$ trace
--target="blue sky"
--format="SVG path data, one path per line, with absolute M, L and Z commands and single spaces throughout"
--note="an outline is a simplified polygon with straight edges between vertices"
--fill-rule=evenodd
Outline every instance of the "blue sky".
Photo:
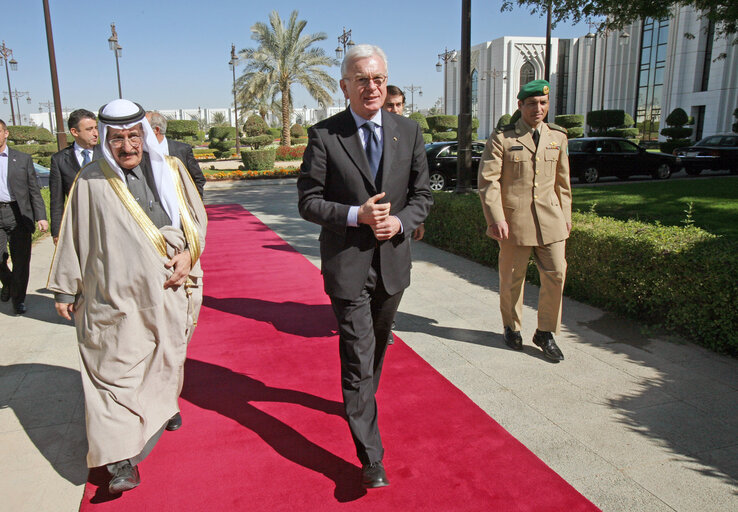
M 225 107 L 232 103 L 232 75 L 228 65 L 231 43 L 239 49 L 255 46 L 249 28 L 257 21 L 267 22 L 270 11 L 276 9 L 285 20 L 297 8 L 300 19 L 307 20 L 306 32 L 325 32 L 328 38 L 319 44 L 333 57 L 342 28 L 352 29 L 352 39 L 358 43 L 373 43 L 382 47 L 388 55 L 390 83 L 402 86 L 422 86 L 423 96 L 414 98 L 419 108 L 430 107 L 442 93 L 442 75 L 435 70 L 438 54 L 446 48 L 459 49 L 461 1 L 426 0 L 422 1 L 376 0 L 369 2 L 315 0 L 311 2 L 286 1 L 256 2 L 252 1 L 128 0 L 117 2 L 94 0 L 50 0 L 62 106 L 66 109 L 85 108 L 95 111 L 104 103 L 118 96 L 114 56 L 108 45 L 111 22 L 115 22 L 123 54 L 120 64 L 123 96 L 140 103 L 147 109 L 204 108 Z M 0 23 L 0 37 L 13 51 L 19 70 L 10 72 L 11 88 L 30 93 L 32 104 L 21 98 L 21 113 L 38 112 L 39 102 L 53 101 L 42 4 L 41 0 L 4 1 Z M 545 18 L 520 9 L 501 14 L 498 2 L 482 2 L 472 1 L 472 45 L 503 36 L 545 36 Z M 561 24 L 554 29 L 553 36 L 561 38 L 581 36 L 587 32 L 587 25 L 574 26 Z M 294 88 L 295 105 L 317 106 L 315 101 L 302 89 Z M 0 102 L 0 117 L 10 122 L 10 106 Z M 8 90 L 5 69 L 0 68 L 0 93 Z M 337 80 L 340 72 L 335 66 L 330 71 Z

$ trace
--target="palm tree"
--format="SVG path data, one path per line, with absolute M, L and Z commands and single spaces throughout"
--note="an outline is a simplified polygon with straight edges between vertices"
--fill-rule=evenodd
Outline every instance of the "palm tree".
M 224 112 L 214 112 L 212 116 L 212 124 L 216 126 L 221 126 L 227 124 L 226 120 L 226 116 Z
M 238 79 L 236 87 L 240 113 L 244 118 L 253 111 L 257 111 L 260 116 L 265 122 L 267 114 L 271 113 L 277 118 L 281 118 L 281 110 L 280 91 L 277 83 L 270 83 L 265 88 L 257 87 L 259 81 L 253 80 L 254 72 L 246 72 Z
M 327 56 L 322 48 L 310 48 L 311 44 L 327 39 L 326 33 L 302 34 L 307 22 L 297 19 L 298 11 L 294 10 L 286 27 L 277 11 L 271 11 L 268 25 L 259 21 L 251 27 L 252 39 L 260 43 L 257 49 L 242 49 L 239 56 L 247 62 L 242 82 L 242 90 L 245 96 L 256 93 L 261 94 L 269 88 L 270 84 L 277 84 L 281 98 L 282 137 L 280 144 L 290 146 L 290 113 L 292 105 L 292 85 L 301 84 L 315 100 L 330 103 L 331 93 L 337 89 L 336 81 L 320 67 L 339 64 L 336 60 Z

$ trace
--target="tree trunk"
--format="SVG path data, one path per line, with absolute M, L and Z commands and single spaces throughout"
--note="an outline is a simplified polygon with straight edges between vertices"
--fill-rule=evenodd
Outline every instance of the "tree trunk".
M 281 146 L 291 146 L 290 133 L 289 110 L 289 86 L 287 86 L 282 88 L 281 94 L 282 112 L 282 129 Z

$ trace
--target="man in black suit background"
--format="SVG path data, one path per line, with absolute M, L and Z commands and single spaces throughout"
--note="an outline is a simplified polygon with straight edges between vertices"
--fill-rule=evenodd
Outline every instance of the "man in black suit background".
M 160 149 L 163 154 L 176 157 L 180 159 L 187 169 L 192 178 L 199 193 L 202 199 L 206 180 L 199 164 L 195 158 L 191 146 L 186 143 L 166 138 L 167 121 L 165 117 L 158 112 L 154 111 L 147 111 L 146 116 L 160 145 Z
M 78 109 L 71 113 L 67 122 L 68 128 L 75 141 L 72 145 L 66 147 L 52 156 L 49 177 L 50 207 L 50 221 L 51 233 L 55 244 L 57 243 L 65 202 L 75 178 L 80 169 L 86 164 L 103 156 L 98 144 L 98 135 L 97 120 L 93 112 L 83 109 Z
M 25 299 L 29 276 L 32 234 L 35 230 L 37 222 L 39 230 L 46 231 L 48 228 L 44 202 L 41 196 L 33 163 L 30 155 L 7 147 L 6 141 L 9 134 L 5 122 L 0 119 L 0 281 L 3 285 L 0 298 L 4 302 L 12 299 L 15 312 L 20 315 L 26 312 Z M 7 265 L 8 257 L 12 258 L 12 272 Z
M 421 130 L 414 121 L 383 111 L 387 82 L 387 62 L 384 52 L 375 45 L 357 45 L 347 52 L 341 67 L 342 77 L 340 84 L 346 98 L 350 99 L 350 108 L 315 125 L 308 130 L 308 143 L 298 179 L 299 210 L 302 217 L 321 226 L 320 247 L 324 288 L 330 298 L 339 326 L 339 346 L 343 400 L 350 429 L 362 467 L 362 484 L 368 488 L 381 487 L 389 484 L 382 462 L 384 452 L 377 422 L 377 406 L 375 398 L 391 326 L 404 290 L 410 283 L 410 239 L 413 232 L 425 218 L 432 203 L 426 158 Z

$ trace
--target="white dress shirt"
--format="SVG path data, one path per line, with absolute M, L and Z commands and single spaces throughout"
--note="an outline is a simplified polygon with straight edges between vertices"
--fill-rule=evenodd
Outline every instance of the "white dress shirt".
M 8 150 L 7 145 L 0 150 L 0 202 L 9 202 L 14 201 L 8 182 Z

